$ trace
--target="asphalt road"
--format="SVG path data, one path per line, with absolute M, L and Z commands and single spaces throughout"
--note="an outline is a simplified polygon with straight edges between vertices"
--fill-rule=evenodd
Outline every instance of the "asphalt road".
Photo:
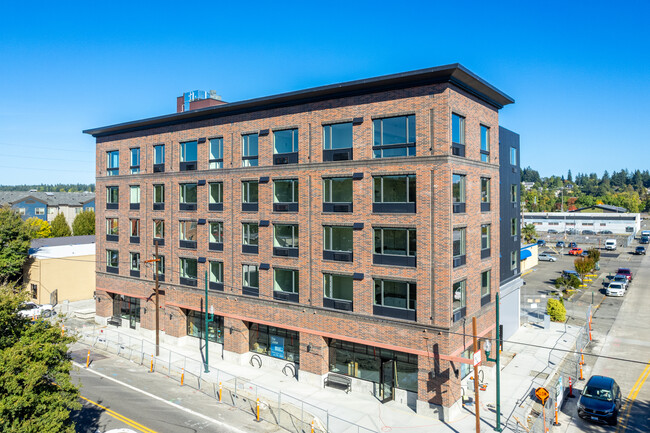
M 148 373 L 146 369 L 121 358 L 103 356 L 93 351 L 91 369 L 76 368 L 72 375 L 74 381 L 82 385 L 81 391 L 83 408 L 73 414 L 77 426 L 76 431 L 80 433 L 103 433 L 113 429 L 124 428 L 128 431 L 149 433 L 158 432 L 182 433 L 211 432 L 227 433 L 246 432 L 270 432 L 281 431 L 277 426 L 266 423 L 256 424 L 253 416 L 225 405 L 220 405 L 213 399 L 189 387 L 180 387 L 169 379 L 155 373 Z M 73 356 L 80 365 L 84 363 L 87 346 L 77 345 L 72 350 Z

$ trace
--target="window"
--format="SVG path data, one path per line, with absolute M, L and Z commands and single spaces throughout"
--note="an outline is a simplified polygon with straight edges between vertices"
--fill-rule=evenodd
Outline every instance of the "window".
M 165 257 L 161 255 L 158 256 L 159 261 L 158 262 L 154 262 L 159 277 L 165 274 Z
M 284 256 L 297 257 L 298 255 L 299 241 L 299 229 L 298 225 L 294 225 L 274 224 L 274 243 L 273 254 L 279 256 Z
M 209 226 L 210 228 L 210 234 L 209 234 L 211 243 L 223 243 L 223 222 L 210 222 Z
M 242 181 L 242 211 L 258 211 L 258 181 Z
M 119 199 L 119 188 L 116 186 L 108 186 L 107 188 L 106 186 L 107 198 L 107 209 L 118 209 Z
M 223 290 L 224 275 L 224 271 L 223 262 L 219 261 L 209 261 L 209 285 L 210 289 L 217 290 Z
M 119 234 L 118 218 L 106 218 L 106 234 L 109 235 L 118 236 Z M 118 240 L 116 239 L 111 239 L 114 240 Z
M 131 149 L 130 150 L 130 166 L 131 174 L 136 174 L 140 173 L 140 148 L 133 148 Z
M 353 277 L 349 276 L 325 273 L 324 276 L 324 298 L 347 301 L 351 304 L 353 302 Z
M 297 163 L 298 141 L 298 129 L 290 129 L 288 130 L 274 131 L 274 155 L 282 155 L 274 157 L 274 164 L 276 165 L 280 164 Z
M 452 308 L 454 315 L 454 322 L 461 318 L 465 316 L 466 300 L 466 280 L 462 280 L 453 284 L 452 293 Z
M 404 175 L 402 176 L 378 176 L 373 178 L 374 187 L 373 204 L 373 212 L 388 213 L 415 213 L 416 191 L 416 175 Z
M 323 126 L 323 160 L 327 161 L 353 160 L 352 152 L 353 142 L 353 126 L 351 122 L 349 123 L 345 123 L 326 125 Z
M 164 239 L 164 220 L 154 220 L 154 238 L 157 239 Z
M 374 295 L 374 306 L 386 307 L 391 309 L 416 310 L 416 283 L 378 279 L 374 279 L 374 284 L 375 288 Z M 375 314 L 386 315 L 390 315 L 389 310 L 379 309 Z M 407 317 L 398 317 L 402 319 Z M 413 315 L 413 320 L 416 318 Z
M 249 337 L 249 351 L 267 355 L 292 362 L 299 363 L 300 345 L 298 332 L 254 323 L 250 326 Z
M 481 227 L 481 259 L 485 258 L 490 257 L 491 253 L 491 224 L 482 224 Z
M 180 143 L 180 171 L 197 170 L 197 141 L 191 141 L 189 142 Z
M 277 212 L 287 211 L 296 212 L 298 211 L 298 179 L 293 179 L 291 180 L 277 180 L 273 182 L 273 210 Z
M 323 180 L 323 212 L 352 212 L 353 208 L 353 182 L 352 178 L 329 178 Z
M 119 175 L 119 151 L 107 151 L 107 175 L 112 176 Z
M 180 221 L 179 224 L 180 228 L 179 233 L 180 247 L 185 248 L 197 248 L 197 221 Z
M 514 184 L 512 184 L 510 190 L 510 199 L 512 203 L 516 203 L 517 202 L 518 190 L 518 185 Z
M 380 264 L 416 267 L 416 229 L 382 228 L 374 228 L 374 249 L 373 264 Z
M 466 262 L 466 228 L 454 228 L 453 231 L 453 267 L 463 266 Z
M 130 232 L 130 236 L 132 237 L 139 238 L 140 234 L 140 219 L 130 219 L 130 228 L 131 228 Z M 135 243 L 139 242 L 139 239 L 135 240 L 133 239 L 130 241 Z
M 140 271 L 140 253 L 138 252 L 130 252 L 130 269 L 133 271 Z
M 484 299 L 488 299 L 486 303 L 490 301 L 491 285 L 491 272 L 492 271 L 488 270 L 481 273 L 481 293 L 482 305 L 484 305 L 483 302 Z
M 374 158 L 383 158 L 392 157 L 411 156 L 415 155 L 415 144 L 416 140 L 415 121 L 415 115 L 402 116 L 373 120 L 374 135 L 373 150 L 373 154 Z
M 490 178 L 481 178 L 481 211 L 485 212 L 490 210 L 491 194 L 490 188 L 491 184 Z
M 452 113 L 452 154 L 458 156 L 465 157 L 465 118 L 457 114 Z
M 26 214 L 26 208 L 19 208 L 19 213 L 21 216 Z
M 192 310 L 188 310 L 187 315 L 187 335 L 201 339 L 205 339 L 205 332 L 206 328 L 205 323 L 205 319 L 206 313 Z M 208 321 L 207 337 L 208 341 L 223 344 L 224 319 L 222 316 L 214 315 L 213 320 Z
M 517 148 L 513 147 L 511 147 L 510 150 L 510 164 L 514 166 L 518 165 L 517 164 Z
M 454 213 L 464 213 L 466 210 L 466 176 L 458 174 L 453 174 L 452 179 L 453 210 Z
M 353 261 L 353 227 L 328 226 L 324 226 L 324 253 L 323 258 L 327 260 L 346 261 Z
M 45 208 L 41 207 L 37 207 L 36 209 L 35 207 L 35 215 L 45 215 Z
M 481 150 L 480 148 L 481 160 L 483 162 L 490 162 L 490 128 L 481 124 L 480 128 L 481 140 Z
M 242 167 L 254 166 L 258 166 L 258 135 L 256 132 L 255 134 L 242 135 Z
M 197 259 L 191 258 L 180 258 L 180 269 L 179 267 L 180 275 L 180 283 L 185 285 L 196 286 L 197 284 Z
M 107 253 L 106 258 L 107 267 L 117 268 L 119 265 L 119 254 L 117 250 L 106 250 Z
M 223 168 L 223 138 L 216 138 L 210 139 L 209 156 L 209 169 L 219 169 Z
M 140 202 L 140 186 L 138 185 L 134 185 L 130 186 L 130 203 L 133 204 L 139 204 Z
M 518 232 L 518 229 L 517 218 L 512 218 L 511 221 L 511 236 L 517 236 Z
M 259 228 L 257 223 L 243 223 L 242 226 L 243 233 L 242 236 L 242 252 L 247 253 L 258 254 L 258 242 Z
M 242 279 L 242 286 L 250 288 L 259 289 L 259 273 L 257 265 L 244 264 L 242 267 L 243 272 Z
M 154 145 L 154 172 L 164 172 L 165 156 L 165 147 L 162 143 L 161 145 Z
M 510 262 L 511 270 L 513 270 L 513 271 L 517 269 L 517 253 L 516 251 L 512 251 L 510 254 Z
M 298 302 L 299 284 L 299 272 L 298 270 L 274 268 L 274 278 L 273 282 L 274 298 L 284 300 L 288 300 Z
M 38 291 L 37 284 L 31 284 L 31 296 L 33 299 L 37 299 L 38 297 Z
M 153 185 L 153 210 L 164 210 L 165 196 L 165 189 L 163 184 L 159 184 L 157 185 Z
M 214 211 L 219 211 L 223 210 L 223 182 L 214 182 L 209 184 L 209 210 Z
M 180 210 L 196 210 L 197 206 L 197 183 L 187 183 L 179 185 L 180 197 L 180 201 L 179 206 Z

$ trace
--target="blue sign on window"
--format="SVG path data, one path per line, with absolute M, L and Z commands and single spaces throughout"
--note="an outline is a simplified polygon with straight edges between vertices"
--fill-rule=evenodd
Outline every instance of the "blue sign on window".
M 284 338 L 282 337 L 270 335 L 270 355 L 277 358 L 283 359 L 285 358 L 284 345 Z

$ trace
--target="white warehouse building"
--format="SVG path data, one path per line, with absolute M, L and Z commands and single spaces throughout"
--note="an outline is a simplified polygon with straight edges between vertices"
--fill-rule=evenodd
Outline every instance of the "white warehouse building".
M 530 212 L 523 214 L 522 220 L 524 225 L 529 224 L 534 224 L 537 232 L 547 232 L 550 230 L 555 230 L 560 233 L 570 230 L 577 230 L 578 234 L 585 230 L 591 230 L 597 233 L 604 231 L 609 231 L 615 234 L 626 234 L 628 235 L 637 233 L 641 227 L 641 219 L 639 213 L 601 213 L 567 212 Z

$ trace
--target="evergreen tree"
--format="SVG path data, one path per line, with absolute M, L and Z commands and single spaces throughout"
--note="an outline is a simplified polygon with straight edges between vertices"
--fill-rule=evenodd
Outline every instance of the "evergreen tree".
M 63 214 L 59 213 L 52 222 L 51 226 L 52 230 L 52 237 L 62 237 L 71 236 L 71 231 L 69 226 Z
M 569 168 L 567 175 L 567 179 L 569 182 L 573 182 L 572 174 L 570 169 Z
M 91 235 L 95 235 L 95 213 L 93 210 L 89 210 L 80 213 L 76 216 L 74 222 L 73 220 L 72 228 L 74 236 Z
M 30 233 L 20 216 L 19 213 L 7 206 L 0 209 L 0 282 L 9 281 L 17 279 L 21 275 L 23 265 L 28 256 L 28 252 L 30 245 Z M 4 328 L 0 328 L 0 333 L 4 332 Z

